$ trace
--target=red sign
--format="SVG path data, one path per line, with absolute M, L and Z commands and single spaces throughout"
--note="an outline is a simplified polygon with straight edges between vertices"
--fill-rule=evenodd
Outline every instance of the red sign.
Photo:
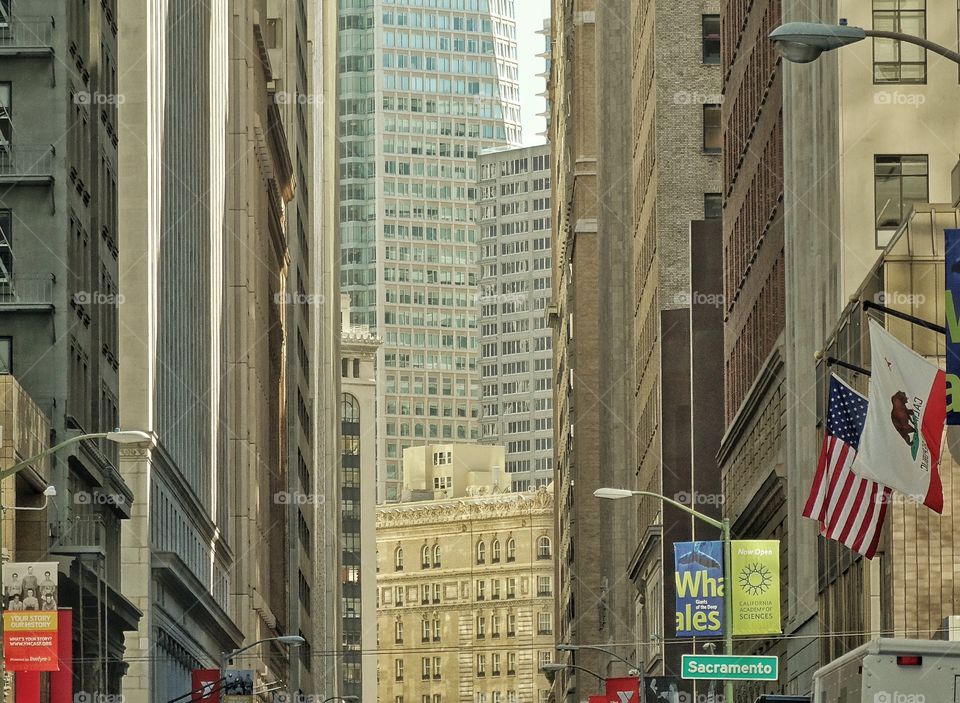
M 59 671 L 58 648 L 58 614 L 56 610 L 49 611 L 27 610 L 8 610 L 3 613 L 4 632 L 3 636 L 5 668 L 9 671 Z
M 609 703 L 640 703 L 640 683 L 638 677 L 623 677 L 619 678 L 610 678 L 606 680 L 606 697 Z
M 603 695 L 589 695 L 588 698 L 588 703 L 609 703 L 607 696 Z
M 220 684 L 221 674 L 220 670 L 216 669 L 201 669 L 192 671 L 191 699 L 192 703 L 218 703 L 220 699 L 221 688 Z

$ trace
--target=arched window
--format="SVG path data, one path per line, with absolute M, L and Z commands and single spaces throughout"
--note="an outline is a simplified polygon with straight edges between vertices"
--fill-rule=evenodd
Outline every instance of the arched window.
M 510 562 L 515 561 L 516 557 L 516 544 L 514 539 L 510 538 L 507 543 L 507 561 Z
M 482 540 L 477 543 L 476 553 L 477 557 L 477 563 L 481 564 L 485 563 L 486 549 L 485 544 Z
M 441 552 L 439 544 L 436 544 L 433 549 L 433 567 L 440 567 L 441 563 Z
M 341 421 L 357 423 L 360 421 L 360 413 L 359 402 L 352 394 L 346 393 L 341 393 Z
M 501 544 L 499 540 L 495 539 L 492 544 L 491 551 L 492 562 L 497 563 L 501 560 Z
M 551 556 L 551 542 L 549 537 L 545 536 L 540 536 L 537 541 L 537 559 L 549 559 Z
M 421 564 L 422 568 L 428 568 L 430 565 L 430 551 L 428 545 L 423 545 L 421 549 Z
M 402 547 L 398 546 L 395 551 L 395 570 L 399 571 L 403 570 L 404 562 L 404 553 Z

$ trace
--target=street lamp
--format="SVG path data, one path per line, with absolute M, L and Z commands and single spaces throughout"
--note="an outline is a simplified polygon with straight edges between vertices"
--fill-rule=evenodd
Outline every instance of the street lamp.
M 768 37 L 775 43 L 775 47 L 782 56 L 789 61 L 797 63 L 808 63 L 817 59 L 822 52 L 839 48 L 862 40 L 868 37 L 883 38 L 907 42 L 922 47 L 954 62 L 960 64 L 960 54 L 948 48 L 930 41 L 925 38 L 900 32 L 866 29 L 844 25 L 836 25 L 808 22 L 792 22 L 777 27 Z
M 628 673 L 632 674 L 633 671 L 642 672 L 642 667 L 637 665 L 622 657 L 614 652 L 602 647 L 594 645 L 584 645 L 558 644 L 554 648 L 559 651 L 565 651 L 576 652 L 582 650 L 589 650 L 602 652 L 626 664 L 630 670 Z
M 14 475 L 45 457 L 54 454 L 61 449 L 71 445 L 88 440 L 103 439 L 120 444 L 140 443 L 152 441 L 152 435 L 146 432 L 135 430 L 122 431 L 118 430 L 110 432 L 81 434 L 69 438 L 55 445 L 44 450 L 38 454 L 16 463 L 0 472 L 0 482 Z M 45 508 L 50 497 L 56 495 L 56 489 L 52 486 L 47 486 L 43 493 L 45 500 L 44 505 L 40 509 Z M 2 554 L 3 546 L 3 533 L 2 526 L 0 526 L 0 554 Z M 11 508 L 0 507 L 0 510 L 4 511 Z
M 557 673 L 567 669 L 574 669 L 583 671 L 590 674 L 598 679 L 599 681 L 604 682 L 605 680 L 602 676 L 591 670 L 581 666 L 573 664 L 555 663 L 545 664 L 540 667 L 540 671 L 546 678 L 552 684 Z
M 720 520 L 693 509 L 677 501 L 657 493 L 605 487 L 594 491 L 594 497 L 609 499 L 621 499 L 637 496 L 645 496 L 655 498 L 667 503 L 716 528 L 721 530 L 724 553 L 723 567 L 724 581 L 724 619 L 725 623 L 724 644 L 724 653 L 729 656 L 733 655 L 732 621 L 733 621 L 732 600 L 729 590 L 732 584 L 731 563 L 730 519 L 724 518 Z M 724 700 L 729 702 L 734 700 L 732 680 L 724 680 Z
M 112 432 L 82 434 L 71 437 L 45 450 L 34 456 L 19 462 L 0 472 L 0 480 L 6 479 L 32 464 L 47 456 L 54 454 L 61 449 L 79 442 L 96 439 L 104 439 L 119 444 L 127 444 L 148 442 L 152 440 L 152 435 L 146 432 L 134 430 L 124 431 L 117 430 Z
M 227 652 L 222 653 L 221 658 L 221 672 L 225 671 L 227 665 L 231 664 L 234 657 L 241 653 L 249 650 L 261 644 L 277 641 L 290 647 L 297 647 L 307 642 L 304 638 L 298 635 L 283 635 L 276 637 L 272 637 L 259 640 L 240 648 Z

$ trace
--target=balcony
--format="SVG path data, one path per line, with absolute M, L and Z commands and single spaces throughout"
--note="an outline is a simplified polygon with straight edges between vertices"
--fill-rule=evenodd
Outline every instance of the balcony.
M 92 554 L 106 556 L 105 535 L 105 525 L 99 515 L 79 515 L 70 519 L 56 522 L 51 525 L 51 533 L 52 543 L 49 550 L 51 554 L 70 555 Z
M 53 309 L 53 296 L 54 276 L 50 273 L 45 274 L 15 274 L 7 281 L 0 282 L 0 312 L 6 312 L 18 310 L 40 310 Z
M 12 56 L 35 57 L 51 56 L 54 54 L 53 39 L 55 30 L 53 17 L 13 17 L 10 22 L 0 26 L 0 56 Z
M 7 144 L 0 148 L 0 184 L 15 185 L 46 185 L 53 183 L 53 175 L 55 151 L 53 145 L 17 145 Z

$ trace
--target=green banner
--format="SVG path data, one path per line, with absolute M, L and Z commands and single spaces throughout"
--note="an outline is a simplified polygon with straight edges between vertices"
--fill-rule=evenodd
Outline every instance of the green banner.
M 780 597 L 781 590 L 778 540 L 734 540 L 731 545 L 731 582 L 728 592 L 732 598 L 733 616 L 732 631 L 733 635 L 781 634 Z

